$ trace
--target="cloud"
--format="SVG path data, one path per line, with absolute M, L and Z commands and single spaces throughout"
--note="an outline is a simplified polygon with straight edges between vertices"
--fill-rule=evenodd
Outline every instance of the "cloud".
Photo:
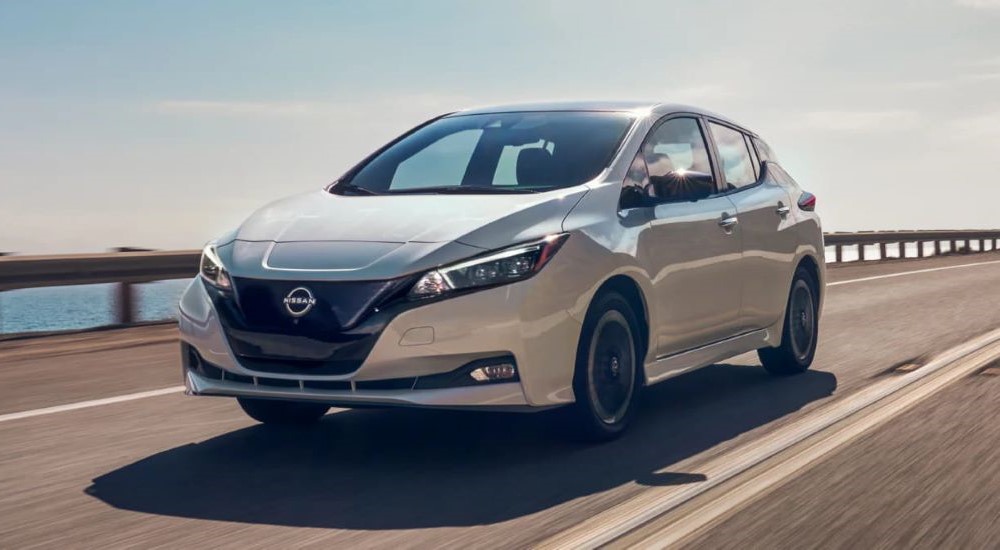
M 1000 81 L 1000 72 L 991 72 L 989 73 L 979 73 L 967 75 L 963 75 L 966 80 L 975 82 Z
M 733 88 L 717 84 L 706 84 L 670 89 L 666 90 L 662 97 L 666 100 L 681 103 L 703 103 L 707 101 L 729 98 L 735 95 Z
M 903 129 L 909 129 L 919 125 L 920 117 L 916 112 L 905 110 L 885 110 L 883 111 L 817 111 L 806 113 L 803 118 L 804 125 L 816 129 L 847 132 L 897 131 Z
M 955 0 L 955 4 L 961 6 L 982 9 L 1000 9 L 1000 0 Z
M 203 115 L 233 117 L 272 117 L 305 116 L 336 113 L 337 109 L 337 104 L 318 102 L 278 101 L 221 101 L 199 100 L 165 100 L 156 102 L 152 106 L 153 111 L 166 114 Z
M 909 90 L 938 90 L 951 87 L 977 84 L 1000 81 L 1000 71 L 993 71 L 989 72 L 980 72 L 961 74 L 946 78 L 905 81 L 892 83 L 888 85 L 888 89 Z M 985 62 L 976 65 L 979 66 L 988 66 Z M 996 60 L 998 66 L 1000 66 L 1000 60 Z
M 198 99 L 170 99 L 157 101 L 148 106 L 150 111 L 160 114 L 240 118 L 267 118 L 340 117 L 354 115 L 369 115 L 380 112 L 395 112 L 406 111 L 440 113 L 455 110 L 470 104 L 469 98 L 456 96 L 431 94 L 409 94 L 411 95 L 378 97 L 359 101 L 303 101 L 281 100 L 247 101 L 206 100 Z
M 952 130 L 954 135 L 959 138 L 978 140 L 986 140 L 986 144 L 992 146 L 995 140 L 1000 138 L 1000 110 L 996 111 L 984 113 L 974 116 L 961 118 L 954 120 L 951 124 Z
M 993 68 L 1000 67 L 1000 56 L 992 57 L 982 58 L 966 62 L 965 65 L 972 67 L 986 67 Z

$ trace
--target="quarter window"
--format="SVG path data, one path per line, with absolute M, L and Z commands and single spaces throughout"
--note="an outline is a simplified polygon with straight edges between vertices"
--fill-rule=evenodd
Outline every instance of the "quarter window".
M 777 164 L 773 162 L 769 162 L 767 165 L 768 172 L 775 181 L 781 185 L 788 187 L 796 188 L 799 186 L 792 177 Z
M 766 162 L 768 161 L 777 162 L 777 159 L 773 151 L 768 144 L 759 138 L 752 138 L 760 157 L 761 162 Z
M 712 133 L 721 162 L 727 190 L 734 190 L 755 183 L 756 177 L 752 160 L 742 133 L 731 128 L 714 123 L 710 123 Z

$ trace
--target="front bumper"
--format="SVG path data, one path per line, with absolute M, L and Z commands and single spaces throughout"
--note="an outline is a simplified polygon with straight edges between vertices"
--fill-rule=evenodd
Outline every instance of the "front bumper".
M 185 384 L 188 395 L 197 395 L 269 398 L 277 399 L 321 402 L 343 407 L 372 406 L 405 406 L 462 409 L 466 408 L 508 410 L 530 410 L 519 383 L 491 384 L 479 387 L 463 387 L 428 390 L 381 390 L 361 389 L 327 390 L 304 387 L 304 381 L 296 387 L 268 385 L 267 379 L 256 378 L 252 381 L 242 382 L 209 378 L 187 369 L 185 377 Z
M 317 401 L 344 406 L 414 406 L 448 408 L 533 409 L 572 402 L 572 377 L 581 323 L 567 310 L 578 297 L 560 291 L 555 279 L 560 270 L 551 265 L 529 280 L 429 303 L 402 312 L 388 322 L 360 367 L 348 374 L 336 375 L 267 372 L 250 369 L 239 361 L 229 344 L 211 298 L 200 279 L 193 280 L 182 297 L 179 310 L 180 337 L 203 360 L 224 373 L 220 376 L 209 375 L 201 370 L 184 367 L 186 391 L 192 395 L 217 395 Z M 515 358 L 519 381 L 427 389 L 403 388 L 379 383 L 448 374 L 471 362 L 504 356 Z

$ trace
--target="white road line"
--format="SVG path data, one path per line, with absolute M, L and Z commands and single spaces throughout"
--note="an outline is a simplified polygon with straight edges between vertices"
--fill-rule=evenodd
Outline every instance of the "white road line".
M 147 398 L 182 392 L 185 386 L 175 386 L 171 387 L 105 398 L 85 401 L 55 406 L 0 415 L 0 422 L 15 420 L 75 410 L 111 404 Z
M 932 272 L 955 269 L 978 266 L 996 264 L 1000 263 L 1000 260 L 991 260 L 993 261 L 980 262 L 938 267 L 880 275 L 827 283 L 827 287 L 842 285 L 889 278 Z
M 805 442 L 806 448 L 794 450 L 787 456 L 778 457 L 774 464 L 744 480 L 675 520 L 656 525 L 655 531 L 644 536 L 642 541 L 630 543 L 630 547 L 649 549 L 668 548 L 681 545 L 689 539 L 703 532 L 717 521 L 796 476 L 801 471 L 871 430 L 884 424 L 961 378 L 968 375 L 997 357 L 1000 349 L 994 344 L 959 361 L 934 378 L 910 391 L 901 392 L 884 400 L 872 410 L 850 420 L 843 426 L 835 426 L 830 433 L 821 434 Z
M 852 395 L 833 402 L 784 427 L 737 447 L 698 467 L 698 472 L 705 475 L 705 481 L 679 486 L 657 487 L 648 489 L 632 498 L 593 516 L 537 545 L 540 549 L 563 549 L 595 548 L 606 544 L 648 523 L 789 448 L 823 431 L 837 423 L 921 380 L 1000 340 L 1000 328 L 944 352 L 917 370 L 897 378 L 891 378 L 863 389 Z

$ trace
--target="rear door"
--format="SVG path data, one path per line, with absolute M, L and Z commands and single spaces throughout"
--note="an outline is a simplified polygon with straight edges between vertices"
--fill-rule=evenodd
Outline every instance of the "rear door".
M 660 322 L 650 329 L 658 357 L 671 355 L 723 339 L 734 334 L 737 328 L 741 289 L 738 268 L 741 250 L 740 227 L 736 222 L 734 205 L 727 197 L 720 194 L 713 168 L 702 121 L 696 116 L 674 116 L 660 121 L 651 131 L 634 161 L 630 176 L 632 188 L 639 189 L 653 200 L 645 201 L 650 221 L 648 228 L 640 234 L 638 255 L 645 265 L 655 289 L 651 301 Z M 697 172 L 706 176 L 697 180 L 690 178 L 678 185 L 677 175 Z M 659 185 L 663 180 L 670 180 L 668 185 Z
M 739 324 L 744 331 L 766 328 L 776 322 L 784 312 L 798 240 L 791 216 L 791 199 L 784 187 L 763 168 L 750 137 L 737 128 L 711 120 L 708 125 L 723 174 L 725 195 L 734 204 L 742 231 L 743 255 L 739 266 L 742 298 Z

